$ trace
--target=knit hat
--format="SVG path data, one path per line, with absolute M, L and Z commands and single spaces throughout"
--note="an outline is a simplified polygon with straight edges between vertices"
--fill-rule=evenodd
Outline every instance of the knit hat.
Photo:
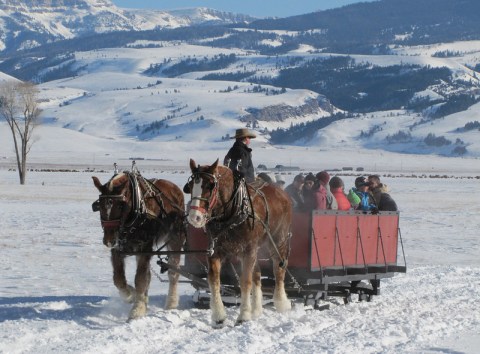
M 316 178 L 325 185 L 329 182 L 330 178 L 330 176 L 327 171 L 322 171 L 318 173 L 317 172 Z
M 305 178 L 305 182 L 307 181 L 311 181 L 315 182 L 316 178 L 315 177 L 312 173 L 309 173 Z
M 362 177 L 357 177 L 355 180 L 355 187 L 358 188 L 362 187 L 363 186 L 368 186 L 369 184 L 367 180 L 364 176 L 360 176 Z
M 344 187 L 344 183 L 342 179 L 340 177 L 336 176 L 335 176 L 330 179 L 329 184 L 331 189 L 336 189 Z

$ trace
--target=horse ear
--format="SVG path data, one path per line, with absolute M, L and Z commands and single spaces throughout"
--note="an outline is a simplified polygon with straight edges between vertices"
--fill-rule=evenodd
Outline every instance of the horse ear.
M 96 176 L 92 176 L 93 181 L 96 188 L 102 193 L 102 188 L 103 186 L 99 180 Z
M 190 159 L 190 168 L 192 172 L 197 168 L 196 165 L 195 161 L 192 159 Z
M 217 160 L 211 165 L 209 169 L 212 174 L 214 174 L 214 173 L 216 170 L 218 166 L 219 161 L 218 157 Z

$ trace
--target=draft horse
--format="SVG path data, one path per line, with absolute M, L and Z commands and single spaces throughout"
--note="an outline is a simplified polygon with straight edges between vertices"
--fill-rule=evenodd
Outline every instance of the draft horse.
M 262 296 L 260 267 L 257 261 L 258 250 L 263 244 L 267 244 L 272 259 L 275 278 L 275 287 L 273 297 L 274 305 L 277 311 L 284 312 L 290 309 L 291 305 L 287 297 L 284 284 L 291 233 L 292 209 L 290 198 L 284 191 L 277 187 L 264 183 L 258 186 L 247 184 L 243 178 L 227 167 L 218 165 L 218 159 L 211 165 L 199 166 L 191 158 L 190 165 L 192 174 L 184 191 L 191 193 L 191 201 L 189 202 L 187 220 L 193 227 L 205 229 L 210 241 L 210 252 L 208 256 L 208 281 L 211 294 L 210 300 L 211 318 L 214 326 L 222 325 L 226 318 L 226 313 L 221 297 L 220 275 L 222 263 L 226 258 L 236 257 L 241 263 L 240 289 L 241 293 L 240 311 L 236 324 L 259 317 L 262 312 Z
M 129 315 L 129 320 L 136 319 L 145 315 L 147 310 L 148 293 L 151 277 L 150 262 L 154 248 L 160 246 L 172 251 L 180 251 L 186 238 L 184 203 L 184 193 L 174 184 L 166 180 L 152 180 L 143 178 L 136 169 L 116 174 L 104 185 L 94 176 L 93 181 L 100 194 L 99 198 L 92 206 L 95 211 L 100 211 L 100 217 L 104 235 L 103 240 L 104 245 L 111 248 L 111 260 L 113 268 L 113 278 L 114 284 L 118 289 L 122 298 L 133 305 Z M 169 282 L 169 288 L 165 306 L 166 310 L 176 308 L 178 304 L 178 297 L 177 288 L 179 273 L 169 270 L 168 274 Z M 135 287 L 128 285 L 125 274 L 125 259 L 129 253 L 136 254 L 137 265 L 134 283 Z M 174 268 L 178 267 L 180 260 L 180 253 L 175 253 L 168 257 L 168 263 Z

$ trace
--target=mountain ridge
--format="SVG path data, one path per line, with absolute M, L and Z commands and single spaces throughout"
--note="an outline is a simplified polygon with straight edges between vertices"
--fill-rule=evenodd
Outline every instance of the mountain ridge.
M 250 16 L 219 11 L 202 7 L 189 9 L 168 11 L 118 8 L 110 0 L 18 0 L 12 1 L 0 0 L 0 51 L 8 53 L 35 47 L 56 41 L 100 33 L 105 33 L 117 31 L 140 31 L 163 28 L 173 28 L 196 25 L 227 24 L 252 21 L 254 18 Z

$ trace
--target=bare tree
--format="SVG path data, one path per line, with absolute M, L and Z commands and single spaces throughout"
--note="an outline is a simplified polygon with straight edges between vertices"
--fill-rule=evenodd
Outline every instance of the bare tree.
M 27 156 L 30 150 L 32 142 L 31 141 L 32 133 L 37 122 L 41 111 L 39 107 L 38 96 L 38 91 L 35 85 L 31 83 L 8 81 L 0 84 L 0 117 L 4 119 L 8 123 L 13 139 L 17 162 L 20 184 L 25 185 Z

